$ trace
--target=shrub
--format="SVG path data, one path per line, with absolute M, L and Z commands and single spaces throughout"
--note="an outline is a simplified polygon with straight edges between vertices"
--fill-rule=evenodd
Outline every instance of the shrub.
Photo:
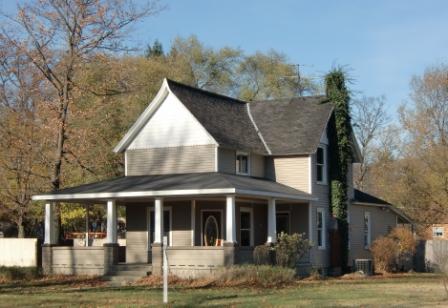
M 375 271 L 382 273 L 386 273 L 392 271 L 393 267 L 394 267 L 397 254 L 398 251 L 396 242 L 392 238 L 388 237 L 380 237 L 374 241 L 371 246 L 371 250 L 373 257 L 375 267 Z
M 308 252 L 311 246 L 308 240 L 304 238 L 304 235 L 296 233 L 289 235 L 282 232 L 278 237 L 278 240 L 275 246 L 276 260 L 276 264 L 283 267 L 295 268 L 298 260 Z
M 18 280 L 30 280 L 38 278 L 42 275 L 39 269 L 35 267 L 5 267 L 1 266 L 0 269 L 0 282 L 8 282 Z
M 412 232 L 408 229 L 403 227 L 397 227 L 390 233 L 389 237 L 393 239 L 396 243 L 397 247 L 397 258 L 396 262 L 400 270 L 410 270 L 412 267 L 412 257 L 416 250 L 416 245 L 417 243 Z
M 219 272 L 217 274 L 213 285 L 219 287 L 230 286 L 234 287 L 239 286 L 268 287 L 277 287 L 287 285 L 295 281 L 295 270 L 288 268 L 277 266 L 272 266 L 264 265 L 260 266 L 250 265 L 241 265 L 239 266 L 235 266 L 224 268 Z
M 272 258 L 273 248 L 266 245 L 259 245 L 254 248 L 253 255 L 253 259 L 255 264 L 258 265 L 271 265 L 272 263 Z

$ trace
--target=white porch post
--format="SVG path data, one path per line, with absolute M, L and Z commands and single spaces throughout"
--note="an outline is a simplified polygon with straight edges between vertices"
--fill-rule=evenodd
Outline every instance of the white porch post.
M 162 244 L 162 241 L 164 228 L 163 223 L 164 219 L 163 218 L 163 210 L 163 199 L 161 198 L 156 198 L 154 202 L 154 218 L 155 216 L 154 222 L 155 226 L 154 227 L 154 243 Z
M 235 196 L 231 195 L 232 196 L 226 196 L 226 242 L 229 243 L 236 243 L 236 233 L 235 212 Z
M 89 206 L 87 203 L 85 206 L 86 215 L 85 220 L 85 246 L 88 247 L 89 245 Z
M 44 244 L 49 245 L 53 244 L 57 244 L 57 234 L 55 226 L 56 223 L 54 214 L 55 208 L 55 207 L 54 203 L 46 203 L 45 206 L 45 227 L 44 240 Z
M 195 237 L 196 219 L 195 220 L 196 213 L 196 200 L 192 200 L 191 203 L 191 246 L 195 246 Z
M 268 244 L 272 244 L 276 242 L 277 237 L 276 230 L 276 200 L 272 198 L 271 197 L 268 201 L 268 227 L 267 242 Z
M 110 200 L 108 201 L 107 202 L 107 232 L 106 243 L 109 244 L 116 244 L 117 242 L 117 218 L 116 205 L 115 201 L 111 200 Z

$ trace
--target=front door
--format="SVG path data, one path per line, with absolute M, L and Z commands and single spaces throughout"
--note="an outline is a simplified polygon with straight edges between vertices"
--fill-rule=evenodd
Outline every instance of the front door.
M 222 223 L 221 219 L 222 217 L 220 211 L 202 211 L 202 242 L 203 246 L 222 246 L 222 235 L 221 229 Z

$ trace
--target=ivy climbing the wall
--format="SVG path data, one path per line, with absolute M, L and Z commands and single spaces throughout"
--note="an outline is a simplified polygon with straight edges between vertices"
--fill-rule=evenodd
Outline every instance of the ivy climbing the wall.
M 345 72 L 340 68 L 336 68 L 329 72 L 325 77 L 326 95 L 329 100 L 334 106 L 334 114 L 332 123 L 333 127 L 329 131 L 330 147 L 329 151 L 330 159 L 330 209 L 333 216 L 337 222 L 337 227 L 340 239 L 339 243 L 340 259 L 342 269 L 347 268 L 348 256 L 348 231 L 347 208 L 348 201 L 347 190 L 347 179 L 348 167 L 352 160 L 351 137 L 350 110 L 350 96 L 346 84 L 347 80 Z

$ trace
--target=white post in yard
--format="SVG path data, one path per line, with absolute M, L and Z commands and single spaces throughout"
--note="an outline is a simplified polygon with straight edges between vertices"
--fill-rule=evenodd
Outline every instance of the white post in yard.
M 166 304 L 168 303 L 168 263 L 167 259 L 166 248 L 168 243 L 167 236 L 163 236 L 163 303 Z
M 117 242 L 117 218 L 116 205 L 115 201 L 111 200 L 110 200 L 108 201 L 107 202 L 107 230 L 106 243 L 111 244 L 116 244 Z
M 226 242 L 231 243 L 235 243 L 236 241 L 236 233 L 235 212 L 235 196 L 231 195 L 230 196 L 226 196 Z
M 52 203 L 46 203 L 45 206 L 45 225 L 44 244 L 45 244 L 49 245 L 58 243 L 57 242 L 57 235 L 55 231 L 55 224 L 54 209 L 55 205 Z
M 87 203 L 85 206 L 86 215 L 85 216 L 85 247 L 88 247 L 89 245 L 89 206 Z
M 267 243 L 271 244 L 275 243 L 277 239 L 276 228 L 276 200 L 272 198 L 271 197 L 268 201 L 268 230 Z
M 154 234 L 154 243 L 162 244 L 162 238 L 164 229 L 163 222 L 163 199 L 161 198 L 156 198 L 154 204 L 155 223 Z

